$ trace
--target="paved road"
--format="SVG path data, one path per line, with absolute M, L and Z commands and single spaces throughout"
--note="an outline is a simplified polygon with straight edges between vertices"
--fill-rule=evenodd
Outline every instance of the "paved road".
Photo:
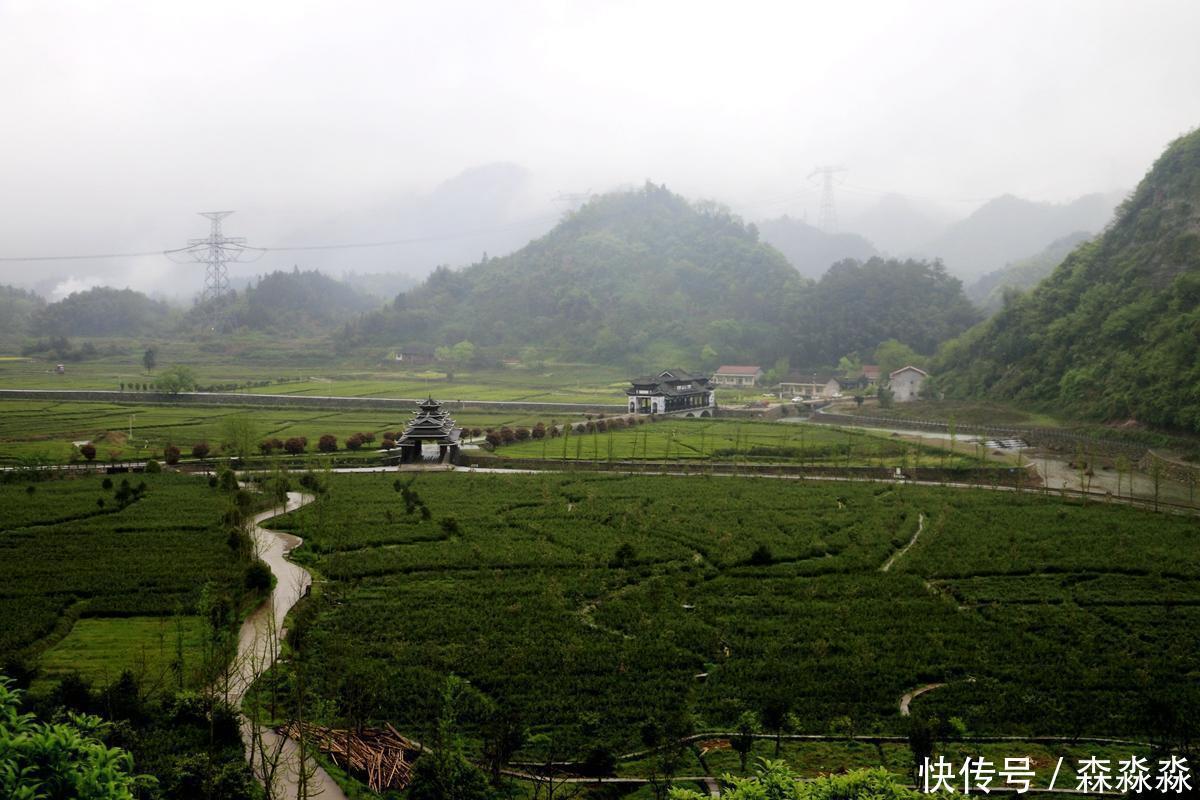
M 274 663 L 278 656 L 279 643 L 285 632 L 283 626 L 287 613 L 306 593 L 312 581 L 309 573 L 287 559 L 287 554 L 302 543 L 301 539 L 288 533 L 272 531 L 260 526 L 268 519 L 295 510 L 312 501 L 313 496 L 289 491 L 286 507 L 261 513 L 255 517 L 252 536 L 258 555 L 271 569 L 276 578 L 276 586 L 270 598 L 249 616 L 239 632 L 238 651 L 231 680 L 229 700 L 238 706 L 255 679 Z M 257 731 L 249 719 L 243 718 L 242 733 L 252 767 L 261 782 L 270 771 L 263 766 L 275 760 L 262 758 L 260 752 L 279 753 L 278 766 L 271 777 L 272 789 L 269 795 L 276 800 L 301 800 L 299 747 L 295 741 L 279 735 L 269 728 L 259 727 Z M 346 800 L 346 795 L 326 772 L 309 759 L 306 769 L 308 776 L 305 797 L 326 800 Z

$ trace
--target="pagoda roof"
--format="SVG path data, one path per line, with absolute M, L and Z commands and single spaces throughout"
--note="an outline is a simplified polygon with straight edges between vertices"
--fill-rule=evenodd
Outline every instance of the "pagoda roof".
M 441 403 L 430 397 L 420 403 L 397 443 L 402 444 L 410 442 L 435 442 L 441 444 L 457 444 L 460 436 L 460 430 L 448 413 L 441 408 Z

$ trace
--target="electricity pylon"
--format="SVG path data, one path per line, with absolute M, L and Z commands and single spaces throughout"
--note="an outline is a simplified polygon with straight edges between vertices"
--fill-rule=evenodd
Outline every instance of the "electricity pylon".
M 836 233 L 838 226 L 834 194 L 834 187 L 833 176 L 837 173 L 847 171 L 845 166 L 826 165 L 815 168 L 808 177 L 810 181 L 814 177 L 820 175 L 823 179 L 823 184 L 820 210 L 818 218 L 818 228 L 826 233 Z

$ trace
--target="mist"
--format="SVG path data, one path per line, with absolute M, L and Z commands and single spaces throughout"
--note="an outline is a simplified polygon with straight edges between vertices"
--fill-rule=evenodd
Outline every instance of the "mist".
M 1192 2 L 842 3 L 835 9 L 815 4 L 595 3 L 417 4 L 413 3 L 96 4 L 0 3 L 0 93 L 7 113 L 0 131 L 0 257 L 155 251 L 179 246 L 207 232 L 199 210 L 236 209 L 225 230 L 262 247 L 414 240 L 388 247 L 270 253 L 233 271 L 243 277 L 295 265 L 327 271 L 426 273 L 434 267 L 508 252 L 544 232 L 589 194 L 653 180 L 689 197 L 717 199 L 748 219 L 817 218 L 821 186 L 808 176 L 819 164 L 845 165 L 835 191 L 840 228 L 853 232 L 898 197 L 938 225 L 964 217 L 1000 194 L 1060 205 L 1090 193 L 1120 194 L 1133 186 L 1166 144 L 1200 120 L 1200 54 L 1194 46 L 1200 7 Z M 200 268 L 152 258 L 0 263 L 0 281 L 35 287 L 52 296 L 103 282 L 184 299 L 200 285 Z M 880 249 L 919 251 L 920 242 L 875 242 Z

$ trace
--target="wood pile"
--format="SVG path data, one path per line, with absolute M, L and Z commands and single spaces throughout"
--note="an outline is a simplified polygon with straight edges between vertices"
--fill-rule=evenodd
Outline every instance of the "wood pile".
M 294 722 L 276 729 L 281 735 L 294 739 L 304 738 L 323 753 L 327 755 L 340 767 L 366 777 L 369 788 L 376 793 L 389 789 L 403 789 L 410 783 L 412 776 L 412 765 L 422 748 L 397 732 L 389 723 L 384 729 L 366 728 L 356 731 L 327 728 L 310 724 L 300 725 Z

